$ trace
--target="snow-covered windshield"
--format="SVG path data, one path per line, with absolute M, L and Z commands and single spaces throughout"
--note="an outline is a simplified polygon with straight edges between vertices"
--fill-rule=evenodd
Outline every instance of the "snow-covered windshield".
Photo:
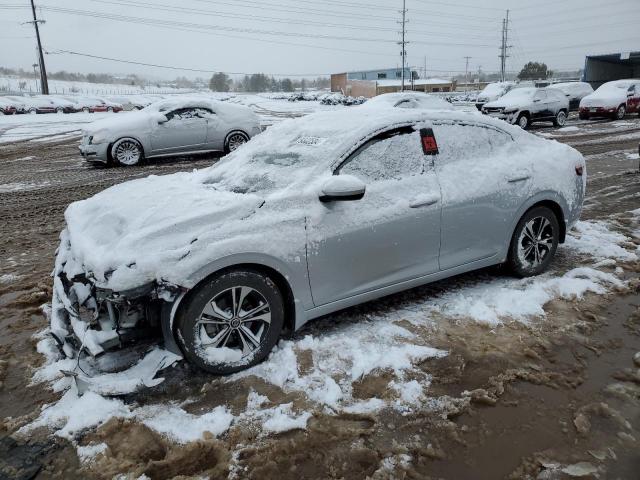
M 533 97 L 538 89 L 534 88 L 518 88 L 510 91 L 502 97 L 502 100 L 507 101 L 530 101 Z
M 502 95 L 508 87 L 508 84 L 502 83 L 491 83 L 486 86 L 483 90 L 480 95 L 483 96 L 491 96 Z
M 360 139 L 379 125 L 388 125 L 396 115 L 402 115 L 403 109 L 372 108 L 345 112 L 334 112 L 316 113 L 300 119 L 288 120 L 271 127 L 226 157 L 208 170 L 204 182 L 217 189 L 241 193 L 264 192 L 286 188 L 301 188 L 305 186 L 307 179 L 316 178 L 318 172 L 330 172 L 331 166 L 350 148 Z
M 634 83 L 632 82 L 616 81 L 618 82 L 612 82 L 606 83 L 599 87 L 596 91 L 598 93 L 608 93 L 606 92 L 614 93 L 618 93 L 622 90 L 625 91 Z

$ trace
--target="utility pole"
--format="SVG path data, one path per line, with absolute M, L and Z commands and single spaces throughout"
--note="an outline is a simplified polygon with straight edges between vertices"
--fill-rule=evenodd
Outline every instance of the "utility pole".
M 409 43 L 405 41 L 406 33 L 406 12 L 407 14 L 406 5 L 406 0 L 403 0 L 403 7 L 401 11 L 402 16 L 401 25 L 402 23 L 401 41 L 397 43 L 401 45 L 402 66 L 401 81 L 401 91 L 405 91 L 405 76 L 406 54 L 406 44 Z
M 44 23 L 44 20 L 38 20 L 36 15 L 36 11 L 34 3 L 34 0 L 31 0 L 31 4 L 33 17 L 33 22 L 28 22 L 33 24 L 35 28 L 37 42 L 39 55 L 40 74 L 41 88 L 41 93 L 45 95 L 49 94 L 48 82 L 47 77 L 44 59 L 41 42 L 38 23 Z
M 465 56 L 466 63 L 465 66 L 465 93 L 468 89 L 468 82 L 469 84 L 468 78 L 468 74 L 469 60 L 473 57 L 467 56 Z
M 509 47 L 508 42 L 509 20 L 509 9 L 506 12 L 506 17 L 503 21 L 502 26 L 502 32 L 501 53 L 499 57 L 501 60 L 501 81 L 504 82 L 505 81 L 506 61 L 507 57 L 508 59 L 507 51 Z

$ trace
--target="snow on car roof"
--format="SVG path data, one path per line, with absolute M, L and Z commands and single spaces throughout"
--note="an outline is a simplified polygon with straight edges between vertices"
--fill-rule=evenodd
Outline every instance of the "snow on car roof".
M 453 106 L 449 103 L 435 96 L 420 92 L 396 92 L 379 95 L 370 99 L 359 108 L 368 108 L 374 106 L 385 106 L 398 107 L 403 102 L 412 102 L 414 108 L 424 108 L 444 110 L 452 110 Z

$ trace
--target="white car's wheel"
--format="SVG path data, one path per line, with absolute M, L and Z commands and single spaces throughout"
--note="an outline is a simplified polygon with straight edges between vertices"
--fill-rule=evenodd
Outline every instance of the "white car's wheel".
M 120 165 L 127 166 L 137 165 L 143 158 L 143 150 L 141 145 L 136 140 L 129 138 L 123 138 L 114 143 L 111 149 L 111 156 L 114 162 Z
M 229 153 L 235 150 L 245 143 L 249 140 L 248 136 L 242 132 L 232 132 L 227 138 L 225 142 L 225 153 Z
M 567 116 L 566 112 L 562 110 L 558 112 L 554 121 L 554 125 L 557 127 L 562 127 L 566 124 Z

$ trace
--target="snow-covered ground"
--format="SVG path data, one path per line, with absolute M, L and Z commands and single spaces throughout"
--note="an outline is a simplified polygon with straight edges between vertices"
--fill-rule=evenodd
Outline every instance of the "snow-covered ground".
M 162 87 L 150 86 L 144 87 L 140 86 L 114 83 L 110 84 L 58 80 L 48 79 L 50 94 L 66 94 L 104 95 L 149 94 L 165 94 L 190 92 L 194 90 L 168 87 Z M 0 76 L 0 95 L 2 95 L 2 91 L 33 93 L 38 93 L 39 87 L 34 77 Z M 24 83 L 25 88 L 21 90 L 20 85 Z

